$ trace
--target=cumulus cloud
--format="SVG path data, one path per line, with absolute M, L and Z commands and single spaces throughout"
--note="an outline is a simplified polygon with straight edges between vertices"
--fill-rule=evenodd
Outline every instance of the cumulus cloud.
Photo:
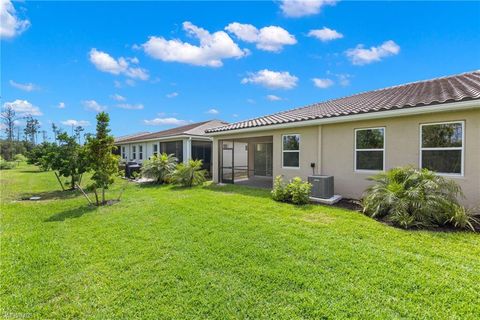
M 91 63 L 95 65 L 98 70 L 116 75 L 122 74 L 128 77 L 141 80 L 148 80 L 149 75 L 147 70 L 139 67 L 132 67 L 131 64 L 138 64 L 138 58 L 127 58 L 121 57 L 116 59 L 107 53 L 102 51 L 97 50 L 96 48 L 92 48 L 89 53 L 89 58 Z
M 241 83 L 244 84 L 252 83 L 261 85 L 268 88 L 275 89 L 292 89 L 297 85 L 298 79 L 297 77 L 285 71 L 283 72 L 272 71 L 267 69 L 264 69 L 254 73 L 251 73 L 246 77 L 242 79 Z
M 15 9 L 11 1 L 9 0 L 2 0 L 0 3 L 0 38 L 12 38 L 20 34 L 29 28 L 31 24 L 29 20 L 19 18 Z
M 117 107 L 120 108 L 130 110 L 140 110 L 144 109 L 144 108 L 143 104 L 118 104 Z
M 71 119 L 69 120 L 61 121 L 61 124 L 67 126 L 80 126 L 84 127 L 86 126 L 90 126 L 90 125 L 89 121 L 83 120 L 75 120 Z
M 396 55 L 400 52 L 400 46 L 393 41 L 389 40 L 378 46 L 373 46 L 369 48 L 365 48 L 362 44 L 357 45 L 355 48 L 347 50 L 346 53 L 347 56 L 351 61 L 354 65 L 362 65 L 369 64 L 373 62 L 377 62 L 381 60 L 386 57 Z
M 38 107 L 32 104 L 26 100 L 22 100 L 18 99 L 17 100 L 10 102 L 5 102 L 3 106 L 6 108 L 10 107 L 20 116 L 40 116 L 43 114 L 42 113 Z
M 106 110 L 107 108 L 106 106 L 102 105 L 100 105 L 97 101 L 93 100 L 84 100 L 86 101 L 82 101 L 82 103 L 87 110 L 91 110 L 97 112 L 101 112 Z
M 9 81 L 9 82 L 11 86 L 24 91 L 30 92 L 35 90 L 39 88 L 38 87 L 32 83 L 19 83 L 12 80 Z
M 272 101 L 279 101 L 284 100 L 280 97 L 275 95 L 267 95 L 266 98 L 267 100 Z
M 277 26 L 270 26 L 259 29 L 250 24 L 243 24 L 236 22 L 229 24 L 225 29 L 241 40 L 251 43 L 255 43 L 257 48 L 266 51 L 277 52 L 281 51 L 285 45 L 293 45 L 297 43 L 296 38 L 286 30 Z
M 183 23 L 183 28 L 187 34 L 199 40 L 199 45 L 196 45 L 176 39 L 168 40 L 162 37 L 151 36 L 147 42 L 142 45 L 145 52 L 153 58 L 168 62 L 179 62 L 198 66 L 221 67 L 223 64 L 223 59 L 234 58 L 242 58 L 248 54 L 248 50 L 240 49 L 238 45 L 234 42 L 226 32 L 222 31 L 218 31 L 212 34 L 208 31 L 195 25 L 187 21 Z
M 173 92 L 168 94 L 165 96 L 168 98 L 174 98 L 178 96 L 180 94 L 177 92 Z
M 185 125 L 191 123 L 191 121 L 183 120 L 172 117 L 169 117 L 165 118 L 156 118 L 149 120 L 144 120 L 145 125 L 155 125 L 159 126 L 164 125 L 178 126 Z
M 62 109 L 64 109 L 66 106 L 67 105 L 63 102 L 59 102 L 59 105 L 58 103 L 57 108 Z
M 219 114 L 219 111 L 217 109 L 213 108 L 210 109 L 205 113 L 210 114 L 214 115 Z
M 280 8 L 286 17 L 294 17 L 294 18 L 312 15 L 318 14 L 324 6 L 332 6 L 336 4 L 338 0 L 282 0 L 280 3 Z
M 126 101 L 126 98 L 125 97 L 121 95 L 116 93 L 117 94 L 114 94 L 110 95 L 110 98 L 116 101 L 123 102 L 121 101 Z
M 335 30 L 325 27 L 321 29 L 314 29 L 309 31 L 308 36 L 317 38 L 318 39 L 323 42 L 331 41 L 332 40 L 339 39 L 343 38 L 343 34 L 342 34 Z
M 312 80 L 315 86 L 319 88 L 324 89 L 330 87 L 334 84 L 334 81 L 330 79 L 326 78 L 322 79 L 323 78 L 313 78 Z

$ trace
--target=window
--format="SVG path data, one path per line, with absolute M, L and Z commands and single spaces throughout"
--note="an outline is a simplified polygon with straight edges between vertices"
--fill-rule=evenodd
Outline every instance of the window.
M 121 149 L 121 153 L 122 159 L 126 159 L 127 158 L 126 155 L 126 151 L 125 146 L 122 146 Z
M 143 146 L 141 145 L 138 146 L 139 150 L 138 149 L 139 153 L 139 160 L 142 160 L 143 158 Z
M 435 171 L 439 173 L 457 175 L 463 175 L 464 132 L 464 121 L 450 122 L 430 124 L 422 124 L 420 127 L 420 167 Z
M 155 157 L 158 153 L 158 144 L 156 143 L 154 144 L 153 145 L 153 154 Z
M 282 166 L 285 168 L 299 168 L 299 159 L 300 151 L 299 147 L 300 143 L 300 134 L 293 134 L 289 135 L 282 135 Z
M 191 156 L 193 160 L 202 160 L 203 165 L 203 169 L 210 171 L 211 166 L 212 148 L 212 143 L 210 142 L 198 141 L 192 141 L 191 144 Z
M 132 146 L 132 158 L 133 160 L 136 159 L 136 146 Z
M 379 171 L 384 170 L 385 128 L 367 128 L 365 129 L 355 129 L 355 171 Z

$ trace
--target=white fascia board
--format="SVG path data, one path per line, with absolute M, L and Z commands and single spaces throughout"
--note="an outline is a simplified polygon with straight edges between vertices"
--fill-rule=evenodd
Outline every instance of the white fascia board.
M 194 140 L 211 141 L 213 139 L 209 136 L 205 136 L 185 135 L 175 135 L 177 136 L 172 136 L 156 138 L 147 139 L 122 142 L 122 141 L 115 142 L 115 145 L 130 144 L 134 144 L 153 141 L 173 141 L 191 138 Z
M 206 133 L 210 136 L 223 136 L 247 132 L 251 132 L 272 130 L 290 128 L 304 127 L 317 125 L 339 123 L 366 120 L 399 117 L 404 116 L 417 115 L 440 112 L 452 112 L 462 110 L 480 108 L 480 99 L 461 102 L 457 102 L 419 107 L 411 107 L 399 109 L 365 113 L 334 117 L 300 121 L 286 123 L 239 129 L 235 129 L 226 131 L 212 132 Z

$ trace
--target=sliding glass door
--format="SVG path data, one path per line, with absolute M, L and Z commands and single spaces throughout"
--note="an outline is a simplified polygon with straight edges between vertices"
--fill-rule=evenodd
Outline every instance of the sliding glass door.
M 254 176 L 272 176 L 273 166 L 272 162 L 273 154 L 273 143 L 256 143 L 254 147 Z

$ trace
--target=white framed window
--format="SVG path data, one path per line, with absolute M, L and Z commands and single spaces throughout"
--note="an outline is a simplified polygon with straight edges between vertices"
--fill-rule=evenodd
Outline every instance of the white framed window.
M 464 159 L 465 121 L 450 121 L 452 122 L 429 123 L 420 125 L 420 168 L 426 168 L 440 174 L 458 176 L 464 176 Z
M 142 160 L 143 158 L 143 146 L 141 145 L 138 146 L 139 160 Z
M 354 166 L 354 171 L 383 171 L 385 167 L 385 127 L 377 127 L 375 128 L 367 128 L 355 129 L 355 143 Z
M 156 143 L 154 144 L 153 145 L 153 154 L 154 156 L 158 155 L 158 144 Z
M 127 158 L 126 153 L 126 149 L 124 145 L 123 147 L 122 145 L 121 150 L 122 159 L 126 159 Z
M 132 160 L 135 160 L 136 158 L 136 146 L 132 146 Z
M 300 166 L 299 162 L 300 154 L 300 134 L 288 134 L 282 136 L 282 168 L 299 168 Z

